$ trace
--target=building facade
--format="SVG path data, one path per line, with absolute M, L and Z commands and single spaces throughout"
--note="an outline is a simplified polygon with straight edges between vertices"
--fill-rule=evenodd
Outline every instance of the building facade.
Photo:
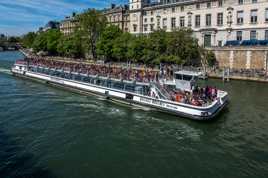
M 157 0 L 152 3 L 147 0 L 129 0 L 130 28 L 130 33 L 135 34 L 146 34 L 158 29 L 163 29 L 168 32 L 178 28 L 191 28 L 200 45 L 208 47 L 213 46 L 221 46 L 225 45 L 227 41 L 259 40 L 268 40 L 268 0 Z
M 125 32 L 129 32 L 130 29 L 129 28 L 130 21 L 129 14 L 129 10 L 127 5 L 123 6 L 116 6 L 114 3 L 113 5 L 112 3 L 111 8 L 107 9 L 106 8 L 103 12 L 107 19 L 108 23 L 114 25 L 118 26 L 121 30 Z
M 56 21 L 49 21 L 43 28 L 42 30 L 45 31 L 47 31 L 51 29 L 59 29 L 60 23 Z
M 78 21 L 75 17 L 75 15 L 71 16 L 73 17 L 67 17 L 63 20 L 60 23 L 60 31 L 65 35 L 69 35 L 74 32 L 78 25 Z
M 112 3 L 111 8 L 102 10 L 103 15 L 105 15 L 109 24 L 115 25 L 125 32 L 129 32 L 130 30 L 130 23 L 129 10 L 127 5 L 123 6 L 116 6 L 113 4 Z M 79 23 L 77 19 L 75 18 L 77 14 L 73 14 L 71 17 L 67 17 L 63 20 L 61 21 L 60 26 L 60 31 L 65 35 L 69 35 L 73 32 L 74 32 L 76 28 L 77 28 Z

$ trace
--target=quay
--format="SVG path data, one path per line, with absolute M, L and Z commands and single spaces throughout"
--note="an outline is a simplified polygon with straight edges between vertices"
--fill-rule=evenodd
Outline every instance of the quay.
M 268 78 L 265 79 L 261 78 L 253 77 L 237 76 L 229 76 L 228 78 L 231 80 L 240 80 L 245 81 L 260 82 L 268 82 Z M 219 75 L 215 74 L 211 74 L 213 73 L 209 74 L 208 75 L 209 78 L 222 79 L 223 77 L 224 76 L 217 74 Z
M 237 72 L 237 70 L 239 69 L 234 69 L 236 72 L 232 72 L 232 69 L 228 76 L 224 76 L 229 78 L 227 79 L 230 80 L 240 80 L 244 81 L 261 82 L 268 82 L 268 73 L 263 69 L 264 70 L 245 69 L 241 69 L 245 73 L 241 73 Z M 19 51 L 27 58 L 42 58 L 48 60 L 69 62 L 71 63 L 84 64 L 92 64 L 96 63 L 95 61 L 82 59 L 78 59 L 70 58 L 55 56 L 39 56 L 31 52 L 30 50 L 26 49 L 20 49 Z M 206 74 L 207 74 L 208 79 L 209 78 L 223 79 L 223 75 L 222 73 L 223 69 L 220 68 L 215 71 L 211 69 L 207 70 Z M 144 68 L 144 66 L 139 66 L 135 64 L 131 64 L 131 67 L 135 69 Z M 117 65 L 120 67 L 130 65 L 126 63 L 115 63 L 112 65 Z M 224 66 L 222 68 L 224 68 L 229 65 L 219 64 Z M 155 71 L 159 71 L 159 68 L 154 68 Z M 224 60 L 222 58 L 218 60 Z M 182 69 L 179 66 L 178 69 Z

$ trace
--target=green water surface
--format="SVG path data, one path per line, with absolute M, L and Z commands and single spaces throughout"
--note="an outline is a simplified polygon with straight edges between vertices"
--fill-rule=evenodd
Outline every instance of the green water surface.
M 239 81 L 232 81 L 228 83 L 223 83 L 219 80 L 209 80 L 208 84 L 216 86 L 229 92 L 231 102 L 223 113 L 219 115 L 216 121 L 203 123 L 177 117 L 148 109 L 132 108 L 116 104 L 95 96 L 85 96 L 62 90 L 38 83 L 13 77 L 8 71 L 14 60 L 24 57 L 17 52 L 0 53 L 0 177 L 54 177 L 127 178 L 164 178 L 197 177 L 212 178 L 245 177 L 268 178 L 268 84 Z

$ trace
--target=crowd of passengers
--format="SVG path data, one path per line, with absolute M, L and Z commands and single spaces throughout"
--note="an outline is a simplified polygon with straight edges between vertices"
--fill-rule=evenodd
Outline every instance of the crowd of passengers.
M 196 106 L 203 106 L 212 102 L 217 98 L 218 90 L 214 87 L 207 86 L 203 88 L 198 86 L 195 86 L 192 92 L 182 91 L 173 91 L 172 98 L 173 101 L 182 102 L 180 103 L 190 104 Z
M 173 70 L 169 67 L 162 68 L 162 70 L 158 71 L 150 67 L 144 68 L 129 68 L 121 66 L 114 64 L 92 64 L 77 62 L 68 62 L 57 60 L 48 60 L 41 58 L 29 58 L 30 65 L 42 67 L 59 70 L 62 70 L 66 72 L 73 72 L 83 74 L 92 75 L 96 75 L 104 77 L 109 77 L 118 79 L 129 80 L 135 80 L 139 82 L 154 82 L 152 81 L 158 82 L 159 76 L 167 79 L 172 79 L 173 75 Z M 214 87 L 208 87 L 203 88 L 197 87 L 194 88 L 192 93 L 184 91 L 180 91 L 174 90 L 168 88 L 164 88 L 168 93 L 170 95 L 170 99 L 174 101 L 197 106 L 202 106 L 213 101 L 217 98 L 217 89 Z
M 50 60 L 45 60 L 41 58 L 31 58 L 30 61 L 30 65 L 49 68 L 54 69 L 61 70 L 83 74 L 92 75 L 96 75 L 104 77 L 109 77 L 118 79 L 129 80 L 134 80 L 138 82 L 147 82 L 158 81 L 159 77 L 159 73 L 158 71 L 153 69 L 154 68 L 129 68 L 121 66 L 108 64 L 101 65 L 99 64 L 89 64 L 85 63 L 69 62 Z

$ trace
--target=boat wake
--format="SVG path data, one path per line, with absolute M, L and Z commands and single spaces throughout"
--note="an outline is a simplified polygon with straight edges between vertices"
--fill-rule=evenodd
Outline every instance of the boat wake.
M 133 105 L 132 109 L 135 110 L 137 110 L 148 111 L 146 112 L 151 111 L 155 110 L 155 109 L 143 106 L 135 105 Z
M 12 74 L 10 70 L 5 68 L 0 68 L 0 73 L 10 74 L 11 75 Z

